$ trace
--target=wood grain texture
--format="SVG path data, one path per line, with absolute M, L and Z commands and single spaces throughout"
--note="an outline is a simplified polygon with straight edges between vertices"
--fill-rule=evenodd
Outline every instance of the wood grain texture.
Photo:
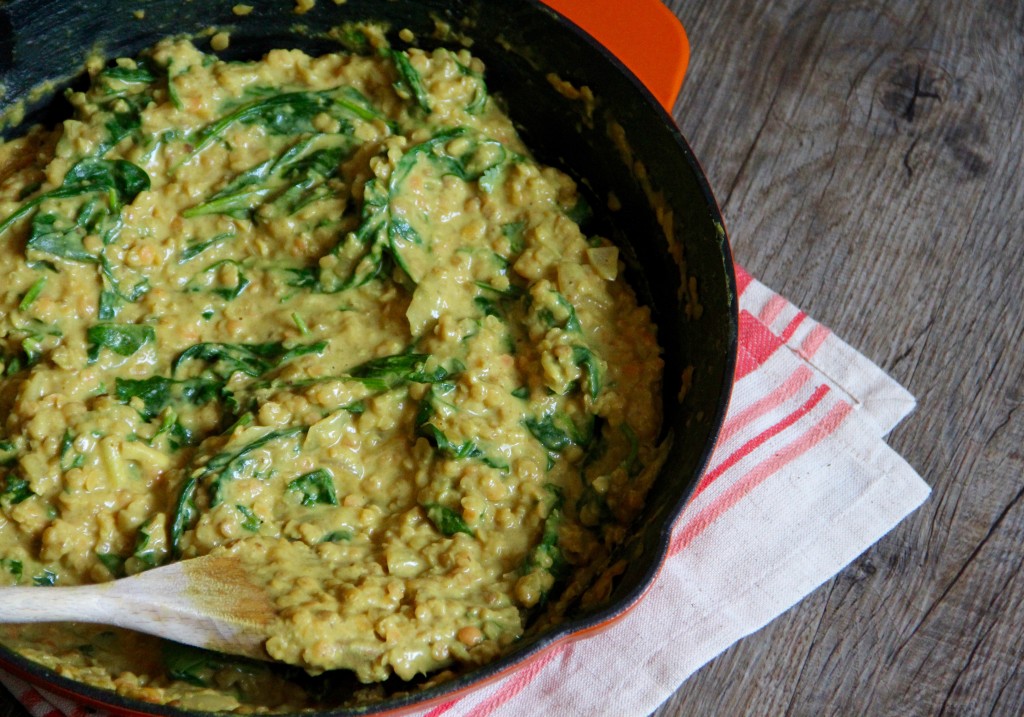
M 718 0 L 665 0 L 687 28 L 694 53 L 676 116 L 719 197 L 738 261 L 886 369 L 918 397 L 920 408 L 893 433 L 889 441 L 934 487 L 931 499 L 865 555 L 767 627 L 737 644 L 692 676 L 656 714 L 660 717 L 699 715 L 893 715 L 1019 715 L 1024 713 L 1024 572 L 1024 314 L 1024 229 L 1024 181 L 1024 5 L 1018 0 Z M 3 693 L 0 717 L 27 715 Z
M 784 0 L 776 2 L 673 0 L 667 3 L 688 29 L 694 54 L 676 115 L 720 199 L 737 260 L 889 371 L 918 397 L 919 409 L 894 432 L 889 441 L 932 484 L 935 493 L 925 505 L 861 558 L 767 628 L 737 644 L 689 679 L 656 715 L 1019 715 L 1024 713 L 1024 648 L 1019 635 L 1024 621 L 1024 409 L 1024 319 L 1020 313 L 1024 291 L 1024 187 L 1020 181 L 1024 127 L 1024 5 L 1018 2 L 963 3 L 944 0 Z

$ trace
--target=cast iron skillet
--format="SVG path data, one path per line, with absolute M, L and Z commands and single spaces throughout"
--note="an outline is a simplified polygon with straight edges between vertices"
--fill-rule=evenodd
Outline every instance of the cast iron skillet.
M 397 30 L 409 27 L 421 46 L 458 43 L 436 38 L 437 21 L 447 22 L 460 38 L 472 40 L 472 51 L 487 64 L 489 87 L 505 99 L 511 116 L 540 161 L 561 167 L 582 182 L 596 213 L 588 232 L 612 236 L 631 258 L 627 276 L 656 321 L 666 364 L 664 383 L 665 435 L 673 441 L 666 465 L 654 484 L 642 515 L 622 553 L 629 563 L 606 604 L 576 614 L 553 631 L 527 635 L 508 656 L 439 686 L 402 695 L 409 685 L 394 685 L 396 693 L 378 704 L 324 713 L 336 717 L 409 710 L 447 699 L 519 667 L 555 644 L 606 626 L 633 606 L 653 582 L 667 553 L 671 528 L 696 485 L 710 455 L 729 400 L 737 338 L 736 288 L 732 261 L 719 210 L 698 163 L 670 117 L 622 65 L 576 26 L 534 0 L 350 0 L 341 5 L 323 0 L 306 15 L 292 14 L 289 0 L 246 0 L 256 8 L 244 19 L 231 13 L 237 0 L 146 0 L 142 20 L 132 15 L 135 5 L 116 0 L 10 0 L 0 3 L 0 112 L 23 100 L 24 121 L 2 131 L 8 138 L 35 121 L 52 124 L 69 113 L 59 91 L 80 82 L 85 56 L 97 50 L 107 57 L 132 56 L 168 35 L 197 34 L 212 26 L 231 32 L 230 49 L 220 54 L 230 59 L 254 59 L 273 47 L 297 47 L 312 54 L 340 49 L 322 31 L 352 20 L 382 21 L 390 26 L 389 38 L 399 46 Z M 0 664 L 30 681 L 116 713 L 193 714 L 176 708 L 155 706 L 78 684 L 0 648 Z M 549 73 L 595 93 L 593 110 L 557 92 L 547 77 Z M 610 139 L 610 126 L 624 129 L 628 152 Z M 53 91 L 37 98 L 30 90 L 50 81 Z M 693 368 L 691 389 L 681 392 L 687 367 Z M 696 278 L 697 300 L 692 299 L 684 282 Z M 332 680 L 337 691 L 349 689 L 343 676 Z M 604 210 L 612 193 L 622 209 Z

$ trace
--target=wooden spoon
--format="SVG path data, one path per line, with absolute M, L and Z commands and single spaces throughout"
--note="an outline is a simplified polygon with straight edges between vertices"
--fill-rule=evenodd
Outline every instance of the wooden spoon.
M 91 585 L 62 587 L 0 587 L 0 623 L 55 622 L 83 622 L 117 626 L 216 651 L 266 660 L 271 659 L 263 646 L 278 615 L 275 605 L 264 589 L 252 583 L 238 559 L 230 555 L 208 555 L 171 564 L 116 581 Z

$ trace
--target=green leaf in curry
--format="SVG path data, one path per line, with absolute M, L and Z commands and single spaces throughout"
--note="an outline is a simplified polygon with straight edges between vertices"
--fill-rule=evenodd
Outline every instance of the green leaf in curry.
M 592 401 L 596 401 L 602 389 L 605 366 L 603 361 L 588 348 L 584 346 L 577 345 L 572 347 L 573 360 L 583 371 L 587 380 L 588 394 Z
M 138 399 L 141 403 L 140 413 L 146 421 L 152 420 L 167 407 L 179 402 L 200 406 L 223 397 L 224 381 L 214 377 L 200 376 L 188 379 L 180 380 L 158 376 L 153 376 L 145 379 L 129 379 L 118 377 L 115 383 L 115 396 L 123 403 L 128 404 L 134 399 Z
M 198 687 L 212 687 L 217 673 L 225 666 L 225 658 L 222 654 L 169 641 L 162 641 L 162 656 L 167 675 L 171 680 L 179 680 Z
M 554 453 L 560 453 L 572 444 L 584 447 L 589 445 L 593 438 L 594 430 L 594 416 L 586 416 L 582 426 L 577 425 L 567 414 L 559 411 L 554 411 L 539 418 L 531 417 L 526 418 L 523 423 L 529 431 L 545 448 Z
M 32 581 L 35 586 L 40 587 L 57 585 L 58 579 L 58 575 L 50 569 L 43 569 L 41 572 L 33 576 Z
M 156 567 L 162 563 L 166 556 L 163 551 L 156 547 L 153 532 L 153 522 L 151 518 L 143 523 L 138 530 L 132 556 L 143 569 L 150 569 Z
M 243 529 L 254 533 L 258 532 L 263 523 L 262 519 L 254 513 L 252 509 L 238 503 L 235 507 L 243 517 L 242 526 Z
M 269 134 L 284 135 L 294 135 L 318 132 L 313 122 L 317 116 L 326 113 L 340 120 L 345 119 L 346 115 L 367 121 L 381 120 L 387 122 L 387 118 L 360 92 L 352 87 L 344 86 L 328 90 L 275 93 L 250 102 L 232 111 L 205 127 L 199 134 L 194 148 L 183 161 L 187 162 L 221 139 L 227 130 L 236 123 L 261 125 Z
M 40 296 L 47 281 L 47 277 L 45 274 L 36 279 L 23 296 L 17 308 L 21 311 L 27 311 Z
M 172 364 L 172 374 L 176 374 L 192 362 L 198 362 L 205 365 L 215 375 L 227 381 L 234 373 L 241 373 L 251 377 L 259 377 L 277 367 L 302 356 L 322 353 L 328 345 L 327 341 L 318 341 L 306 344 L 298 344 L 290 347 L 279 341 L 262 343 L 229 343 L 207 342 L 193 345 L 178 356 Z
M 190 245 L 183 250 L 179 256 L 178 263 L 185 263 L 198 256 L 202 253 L 211 248 L 227 242 L 237 237 L 233 232 L 225 232 L 216 235 L 208 240 L 197 242 Z
M 509 152 L 501 143 L 483 136 L 465 127 L 455 127 L 442 130 L 429 139 L 409 148 L 396 164 L 386 182 L 376 178 L 366 182 L 359 226 L 336 245 L 332 252 L 338 260 L 329 273 L 319 273 L 320 290 L 329 293 L 339 292 L 363 285 L 382 274 L 385 258 L 390 258 L 414 283 L 421 279 L 413 261 L 416 252 L 431 253 L 430 244 L 414 226 L 410 218 L 395 207 L 395 200 L 404 189 L 405 183 L 420 162 L 426 162 L 429 170 L 441 176 L 453 176 L 465 182 L 476 182 L 488 171 L 504 162 L 523 159 Z M 452 140 L 464 140 L 461 145 Z
M 24 568 L 23 564 L 20 560 L 8 558 L 0 558 L 0 569 L 6 570 L 14 579 L 15 583 L 20 582 L 23 576 Z
M 549 572 L 557 577 L 565 571 L 566 563 L 559 546 L 559 530 L 564 518 L 563 510 L 564 492 L 560 487 L 553 484 L 545 484 L 545 488 L 551 495 L 551 500 L 538 543 L 528 555 L 522 567 L 522 573 L 528 573 L 538 568 Z
M 122 207 L 150 187 L 150 180 L 145 171 L 128 161 L 85 158 L 76 163 L 67 173 L 60 187 L 37 195 L 22 204 L 19 208 L 0 223 L 0 235 L 20 220 L 33 213 L 43 202 L 95 194 L 104 200 L 102 206 L 96 202 L 86 202 L 80 207 L 74 220 L 53 212 L 37 216 L 33 221 L 27 248 L 74 262 L 99 263 L 99 257 L 85 249 L 83 243 L 84 237 L 102 225 L 106 235 L 119 229 L 118 217 Z
M 423 506 L 430 520 L 438 531 L 444 535 L 450 537 L 458 533 L 474 536 L 473 532 L 463 518 L 449 507 L 436 503 L 428 503 Z
M 209 492 L 209 505 L 213 507 L 223 502 L 223 483 L 240 478 L 253 469 L 252 454 L 272 442 L 296 439 L 308 432 L 308 426 L 303 425 L 265 431 L 256 438 L 236 448 L 229 448 L 214 455 L 203 465 L 196 469 L 182 485 L 171 516 L 169 537 L 172 554 L 178 558 L 181 554 L 181 539 L 185 532 L 199 517 L 199 509 L 196 499 L 200 487 Z M 226 434 L 230 434 L 236 429 L 232 427 Z
M 301 493 L 301 503 L 305 506 L 312 506 L 320 504 L 338 505 L 338 499 L 334 483 L 334 475 L 324 467 L 302 475 L 290 481 L 287 487 L 288 491 Z
M 428 115 L 431 111 L 430 95 L 425 88 L 420 74 L 413 66 L 407 53 L 391 49 L 388 53 L 394 64 L 398 78 L 396 86 L 400 93 L 413 100 L 417 108 Z
M 349 372 L 349 376 L 358 380 L 375 389 L 384 390 L 409 382 L 424 383 L 435 383 L 447 380 L 466 369 L 459 360 L 452 360 L 447 367 L 437 362 L 432 369 L 427 369 L 432 358 L 430 354 L 416 353 L 403 353 L 369 360 L 355 367 Z
M 0 502 L 7 506 L 19 504 L 36 494 L 32 490 L 27 480 L 13 473 L 9 473 L 3 480 L 3 485 L 0 489 Z
M 96 557 L 112 576 L 116 578 L 124 577 L 125 573 L 124 565 L 126 559 L 114 553 L 95 553 Z
M 142 324 L 131 324 L 101 323 L 90 327 L 87 331 L 87 338 L 89 345 L 88 355 L 91 362 L 97 360 L 101 349 L 105 348 L 118 355 L 125 357 L 130 357 L 148 343 L 156 342 L 156 333 L 153 326 Z

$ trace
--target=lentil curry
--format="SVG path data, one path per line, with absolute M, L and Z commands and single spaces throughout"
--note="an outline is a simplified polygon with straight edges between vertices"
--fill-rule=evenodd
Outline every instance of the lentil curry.
M 233 551 L 258 566 L 284 617 L 266 646 L 271 657 L 314 674 L 352 674 L 365 686 L 351 700 L 373 700 L 383 680 L 443 679 L 508 651 L 545 609 L 556 621 L 563 606 L 603 597 L 617 568 L 611 550 L 622 541 L 659 466 L 661 358 L 649 314 L 622 279 L 618 247 L 579 228 L 588 210 L 571 178 L 534 160 L 485 84 L 482 64 L 465 50 L 395 50 L 381 44 L 373 53 L 310 55 L 275 49 L 259 62 L 223 62 L 184 41 L 165 41 L 141 58 L 91 66 L 89 89 L 68 94 L 74 115 L 55 130 L 38 129 L 0 146 L 0 262 L 6 279 L 0 298 L 0 579 L 9 584 L 68 585 L 106 581 L 212 551 Z M 141 700 L 206 710 L 275 711 L 323 707 L 295 670 L 239 661 L 107 627 L 65 625 L 0 627 L 5 645 L 70 677 Z

